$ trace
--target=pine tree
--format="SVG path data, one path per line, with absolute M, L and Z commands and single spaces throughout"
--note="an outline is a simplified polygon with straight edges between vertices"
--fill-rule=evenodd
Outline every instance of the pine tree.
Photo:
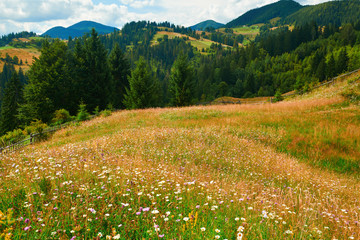
M 185 55 L 180 55 L 178 59 L 175 62 L 173 66 L 171 71 L 170 82 L 170 91 L 172 95 L 171 102 L 172 106 L 187 106 L 191 104 L 193 99 L 194 83 L 194 73 L 193 69 Z
M 157 82 L 153 78 L 150 71 L 143 58 L 139 58 L 141 59 L 136 63 L 136 68 L 131 72 L 131 76 L 129 80 L 129 88 L 126 88 L 126 93 L 124 97 L 124 104 L 127 109 L 139 109 L 152 107 L 156 107 L 158 104 L 158 97 L 160 93 Z
M 348 69 L 348 66 L 349 58 L 346 51 L 346 48 L 342 48 L 342 50 L 340 52 L 336 65 L 337 74 L 340 74 L 344 72 Z
M 18 127 L 20 123 L 17 117 L 17 112 L 19 105 L 23 100 L 23 90 L 22 92 L 23 87 L 21 83 L 17 73 L 14 72 L 10 80 L 6 85 L 5 89 L 1 108 L 0 127 L 0 135 L 4 134 L 9 131 L 11 131 Z
M 327 76 L 328 78 L 332 78 L 335 77 L 336 73 L 336 64 L 333 54 L 331 54 L 330 58 L 327 64 Z
M 69 65 L 67 59 L 68 55 L 66 43 L 56 40 L 53 43 L 45 42 L 41 51 L 41 55 L 33 64 L 29 72 L 28 71 L 29 78 L 28 83 L 25 87 L 24 92 L 24 104 L 21 105 L 19 111 L 19 116 L 25 124 L 30 122 L 31 120 L 38 119 L 44 122 L 49 122 L 52 118 L 52 114 L 57 110 L 63 108 L 68 109 L 71 101 L 72 91 L 72 86 L 69 70 Z
M 113 85 L 114 86 L 112 94 L 112 101 L 115 108 L 123 108 L 125 107 L 123 103 L 125 93 L 126 93 L 125 89 L 129 87 L 129 83 L 128 78 L 131 72 L 130 69 L 130 65 L 128 61 L 121 50 L 118 43 L 116 43 L 115 46 L 111 52 L 109 56 L 109 61 L 110 69 L 112 77 Z
M 111 78 L 109 66 L 107 58 L 107 51 L 104 46 L 101 42 L 94 28 L 92 30 L 90 38 L 86 39 L 84 46 L 84 57 L 83 62 L 85 69 L 83 83 L 86 85 L 80 86 L 86 91 L 86 95 L 82 98 L 87 104 L 89 110 L 94 110 L 98 105 L 101 109 L 105 109 L 107 105 L 111 100 L 111 91 L 114 87 L 111 83 Z

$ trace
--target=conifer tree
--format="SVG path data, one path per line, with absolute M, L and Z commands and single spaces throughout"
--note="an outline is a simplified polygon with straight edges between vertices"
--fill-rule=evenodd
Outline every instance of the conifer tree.
M 342 50 L 341 50 L 336 64 L 337 74 L 340 74 L 344 72 L 348 69 L 348 66 L 349 58 L 347 54 L 346 48 L 342 48 Z
M 23 100 L 23 87 L 20 81 L 18 74 L 14 72 L 10 80 L 6 85 L 5 89 L 1 108 L 0 125 L 0 135 L 4 134 L 9 131 L 11 131 L 18 127 L 20 123 L 17 117 L 17 112 L 19 105 Z
M 136 68 L 131 72 L 131 76 L 129 79 L 129 88 L 126 88 L 126 92 L 124 100 L 124 104 L 127 109 L 140 109 L 145 108 L 154 107 L 158 106 L 158 97 L 160 93 L 157 82 L 153 78 L 151 73 L 143 58 L 140 58 L 136 64 Z
M 107 51 L 104 46 L 101 42 L 95 29 L 92 29 L 91 36 L 85 41 L 84 48 L 84 54 L 83 65 L 85 69 L 84 73 L 83 86 L 80 86 L 86 91 L 86 95 L 81 97 L 87 104 L 89 110 L 94 110 L 98 105 L 101 109 L 105 109 L 107 105 L 111 100 L 111 91 L 114 87 L 112 84 L 109 66 L 107 58 Z
M 125 107 L 123 103 L 125 93 L 126 93 L 125 89 L 129 87 L 128 77 L 131 73 L 130 69 L 130 65 L 128 61 L 121 50 L 117 42 L 114 47 L 109 56 L 109 65 L 112 77 L 113 85 L 114 87 L 112 91 L 112 101 L 115 108 L 123 108 Z
M 174 106 L 187 106 L 191 104 L 193 99 L 194 77 L 194 73 L 193 69 L 185 55 L 180 55 L 178 59 L 175 62 L 173 66 L 171 71 L 170 82 L 170 86 L 169 86 L 172 97 L 171 100 L 171 104 Z

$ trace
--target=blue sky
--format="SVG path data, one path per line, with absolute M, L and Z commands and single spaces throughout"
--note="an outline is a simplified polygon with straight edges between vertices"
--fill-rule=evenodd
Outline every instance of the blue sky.
M 236 18 L 251 9 L 275 2 L 278 0 L 183 0 L 179 1 L 165 0 L 0 0 L 0 35 L 7 34 L 13 32 L 28 31 L 32 31 L 40 34 L 53 27 L 58 26 L 62 26 L 67 27 L 83 20 L 87 20 L 96 21 L 103 24 L 120 28 L 127 22 L 141 20 L 147 20 L 161 22 L 168 21 L 177 25 L 182 25 L 187 27 L 198 23 L 202 21 L 211 19 L 222 23 L 226 23 Z M 327 1 L 325 0 L 298 0 L 302 4 L 315 4 Z

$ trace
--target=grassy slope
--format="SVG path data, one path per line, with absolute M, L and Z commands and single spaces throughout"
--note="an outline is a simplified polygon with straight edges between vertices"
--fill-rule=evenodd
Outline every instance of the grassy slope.
M 152 45 L 154 45 L 158 44 L 157 39 L 162 38 L 166 35 L 167 35 L 169 39 L 173 39 L 177 37 L 182 38 L 182 37 L 189 38 L 188 42 L 189 41 L 193 47 L 197 47 L 200 52 L 203 49 L 210 49 L 211 43 L 217 43 L 210 40 L 202 38 L 199 40 L 196 39 L 183 34 L 175 33 L 176 32 L 159 31 L 154 37 L 152 43 Z M 225 45 L 224 45 L 222 46 L 229 47 Z
M 5 58 L 6 54 L 10 54 L 8 55 L 13 58 L 15 56 L 19 57 L 19 61 L 21 60 L 23 61 L 23 65 L 19 66 L 20 65 L 14 65 L 17 70 L 21 67 L 25 71 L 29 69 L 33 61 L 33 57 L 38 57 L 40 56 L 40 52 L 38 49 L 34 48 L 21 48 L 5 47 L 4 48 L 0 48 L 0 53 L 3 58 Z M 2 69 L 5 62 L 1 61 L 0 62 L 0 69 Z M 27 65 L 26 63 L 27 60 Z
M 350 84 L 346 82 L 322 90 L 322 97 L 316 92 L 300 98 L 270 105 L 237 105 L 120 111 L 107 118 L 99 118 L 58 132 L 48 141 L 25 149 L 21 152 L 3 156 L 0 161 L 0 210 L 9 217 L 0 227 L 0 232 L 12 233 L 15 239 L 54 238 L 68 239 L 75 235 L 80 239 L 90 239 L 99 235 L 117 236 L 121 239 L 215 239 L 236 239 L 238 227 L 243 226 L 244 239 L 341 239 L 360 239 L 360 185 L 358 177 L 334 172 L 315 167 L 328 156 L 344 157 L 353 162 L 359 164 L 360 109 L 358 104 L 345 104 L 341 92 L 356 94 L 359 87 L 359 77 L 355 75 L 349 79 L 358 80 Z M 294 157 L 277 152 L 287 146 Z M 298 158 L 303 152 L 307 154 L 308 144 L 311 148 L 310 156 Z M 13 216 L 8 212 L 8 208 L 14 208 Z M 336 165 L 326 167 L 336 169 Z

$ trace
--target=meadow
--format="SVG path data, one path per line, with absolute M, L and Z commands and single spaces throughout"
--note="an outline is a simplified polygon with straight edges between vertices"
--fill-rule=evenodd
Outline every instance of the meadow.
M 336 85 L 317 90 L 310 94 L 274 104 L 209 106 L 121 111 L 115 112 L 109 117 L 101 117 L 57 131 L 48 141 L 27 147 L 21 151 L 0 156 L 0 239 L 337 239 L 360 239 L 360 181 L 359 177 L 360 149 L 360 112 L 359 103 L 360 89 L 359 76 L 355 74 L 345 81 Z

